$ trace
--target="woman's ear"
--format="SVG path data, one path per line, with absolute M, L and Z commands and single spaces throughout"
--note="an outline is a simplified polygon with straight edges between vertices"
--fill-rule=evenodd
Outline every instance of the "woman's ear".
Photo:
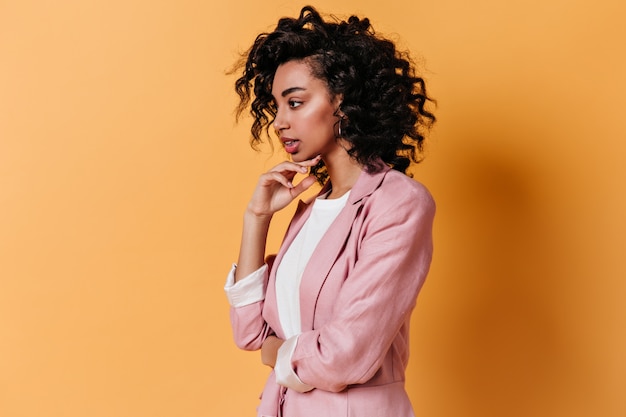
M 337 117 L 344 118 L 345 118 L 345 115 L 341 109 L 341 105 L 343 101 L 343 94 L 336 94 L 333 100 L 333 106 L 335 107 L 335 111 L 334 113 Z

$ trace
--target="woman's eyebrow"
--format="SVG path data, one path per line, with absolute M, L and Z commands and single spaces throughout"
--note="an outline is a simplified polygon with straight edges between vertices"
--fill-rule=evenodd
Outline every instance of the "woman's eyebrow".
M 282 97 L 284 97 L 293 92 L 298 91 L 302 91 L 306 90 L 305 88 L 301 87 L 290 87 L 292 88 L 285 89 L 281 94 Z

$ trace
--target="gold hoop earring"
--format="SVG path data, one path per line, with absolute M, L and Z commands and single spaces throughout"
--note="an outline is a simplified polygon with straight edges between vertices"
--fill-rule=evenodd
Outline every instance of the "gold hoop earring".
M 346 118 L 345 116 L 341 116 L 338 125 L 338 138 L 343 138 L 343 132 L 342 125 L 344 120 L 346 120 Z

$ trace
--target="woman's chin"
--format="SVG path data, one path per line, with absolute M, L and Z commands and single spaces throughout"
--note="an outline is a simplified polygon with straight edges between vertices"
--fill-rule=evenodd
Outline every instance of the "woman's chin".
M 293 162 L 301 162 L 314 158 L 312 157 L 306 157 L 308 156 L 303 153 L 299 152 L 291 154 L 290 153 L 290 157 Z

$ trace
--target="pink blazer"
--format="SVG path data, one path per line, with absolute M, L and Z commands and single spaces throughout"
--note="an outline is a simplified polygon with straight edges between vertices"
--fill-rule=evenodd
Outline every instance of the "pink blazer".
M 373 175 L 363 171 L 353 187 L 347 203 L 316 248 L 303 274 L 300 291 L 302 332 L 292 357 L 292 364 L 303 383 L 316 387 L 312 391 L 301 393 L 276 385 L 273 371 L 267 380 L 258 409 L 258 416 L 313 417 L 408 417 L 414 414 L 404 387 L 405 373 L 409 352 L 409 319 L 430 266 L 432 254 L 432 226 L 435 209 L 434 201 L 425 187 L 402 173 L 387 168 Z M 272 333 L 284 339 L 278 315 L 274 283 L 276 269 L 270 265 L 265 301 L 238 308 L 231 308 L 231 319 L 236 345 L 245 350 L 259 350 L 265 338 Z M 310 214 L 311 204 L 300 202 L 273 265 L 277 265 Z

